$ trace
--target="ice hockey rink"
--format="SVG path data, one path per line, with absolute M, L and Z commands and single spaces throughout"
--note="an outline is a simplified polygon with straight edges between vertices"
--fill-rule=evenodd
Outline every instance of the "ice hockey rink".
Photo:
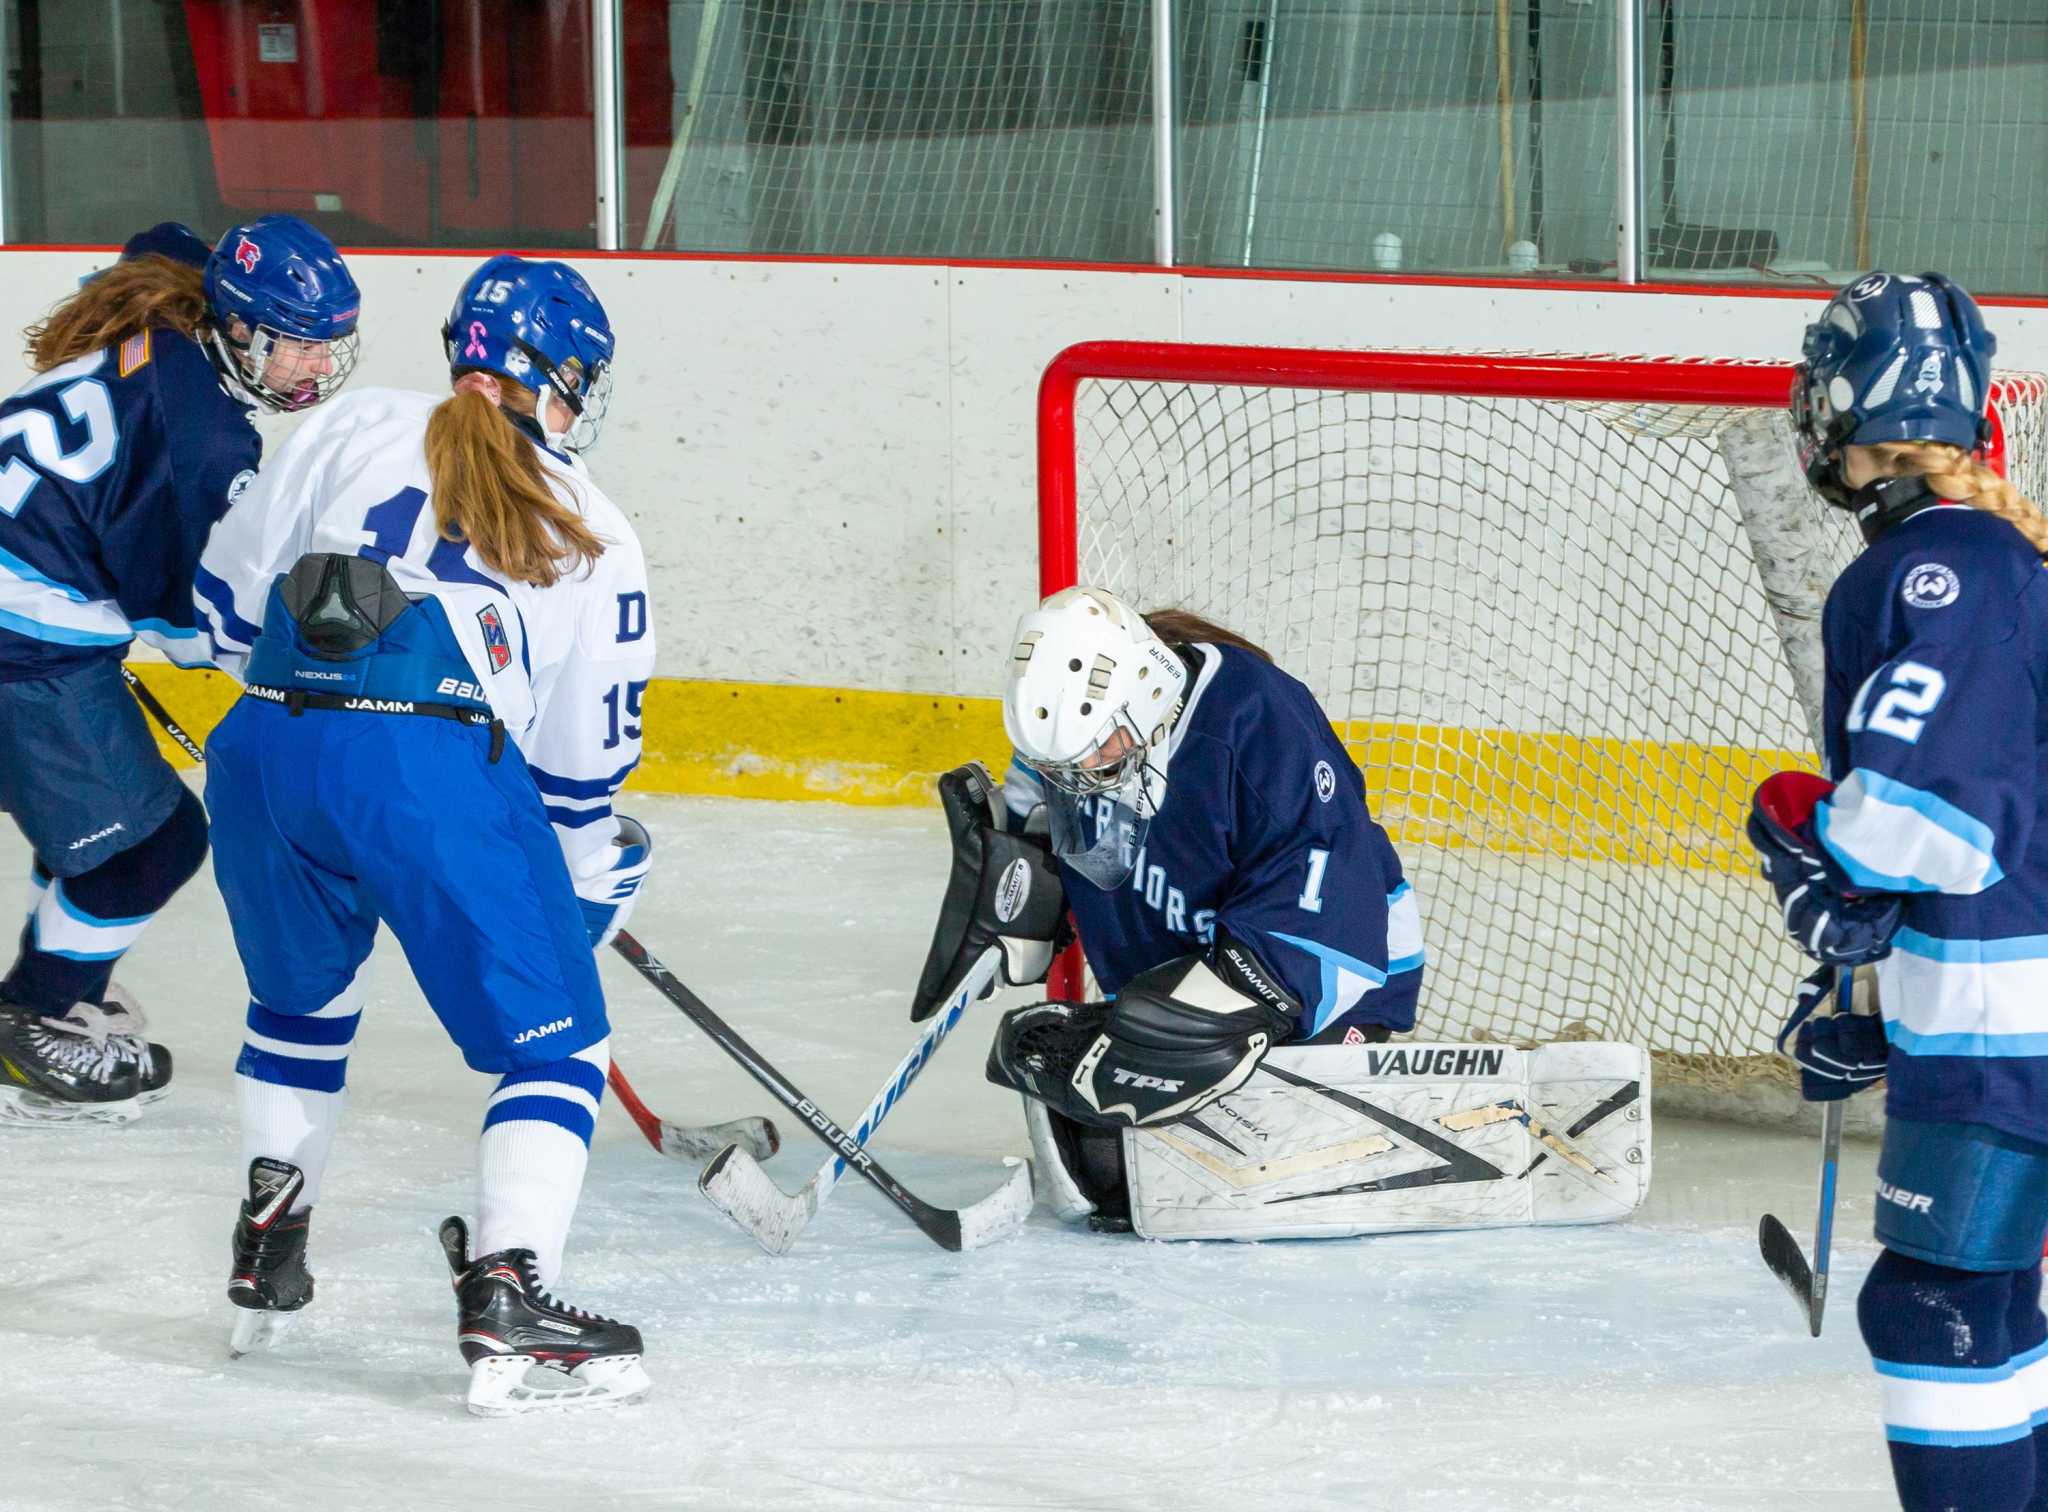
M 1874 1385 L 1854 1324 L 1854 1294 L 1870 1262 L 1872 1143 L 1847 1146 L 1833 1308 L 1817 1342 L 1756 1254 L 1756 1217 L 1771 1209 L 1811 1239 L 1816 1144 L 1810 1136 L 1661 1121 L 1648 1206 L 1623 1226 L 1244 1244 L 1160 1244 L 1067 1231 L 1042 1214 L 998 1246 L 956 1257 L 938 1250 L 870 1189 L 849 1179 L 784 1258 L 766 1256 L 694 1191 L 694 1171 L 654 1154 L 615 1107 L 602 1116 L 561 1290 L 570 1299 L 640 1325 L 656 1390 L 636 1407 L 493 1422 L 468 1416 L 437 1221 L 472 1208 L 473 1142 L 489 1081 L 463 1067 L 385 936 L 350 1075 L 351 1103 L 312 1232 L 319 1297 L 278 1353 L 229 1362 L 225 1266 L 240 1181 L 231 1076 L 246 998 L 210 871 L 155 922 L 122 970 L 177 1060 L 173 1098 L 127 1129 L 6 1131 L 0 1209 L 0 1346 L 11 1360 L 0 1503 L 9 1512 L 227 1512 L 247 1508 L 1161 1508 L 1626 1512 L 1878 1508 L 1891 1496 Z M 632 926 L 650 948 L 827 1109 L 852 1119 L 913 1038 L 906 1008 L 946 876 L 948 840 L 932 811 L 641 796 L 629 806 L 657 835 L 657 870 Z M 920 1195 L 954 1204 L 988 1191 L 1026 1142 L 1015 1100 L 981 1080 L 993 1007 L 978 1006 L 883 1128 L 875 1150 Z M 768 1098 L 666 1002 L 608 955 L 615 1053 L 649 1104 L 678 1122 L 776 1112 Z M 824 1153 L 784 1116 L 785 1149 L 769 1169 L 793 1189 Z M 10 826 L 0 831 L 0 874 L 26 875 L 26 850 Z

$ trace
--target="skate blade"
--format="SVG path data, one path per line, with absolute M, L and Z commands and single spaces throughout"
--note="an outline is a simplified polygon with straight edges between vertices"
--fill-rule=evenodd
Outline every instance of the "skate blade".
M 161 1100 L 164 1092 L 111 1102 L 91 1103 L 63 1101 L 17 1087 L 0 1087 L 0 1126 L 25 1127 L 55 1127 L 96 1124 L 119 1126 L 136 1121 L 146 1103 Z
M 230 1356 L 237 1359 L 256 1351 L 274 1348 L 290 1332 L 298 1316 L 298 1312 L 261 1311 L 237 1308 L 229 1348 Z
M 531 1355 L 492 1356 L 475 1362 L 465 1403 L 469 1412 L 483 1417 L 504 1417 L 539 1411 L 579 1410 L 625 1404 L 643 1396 L 652 1386 L 637 1356 L 616 1356 L 588 1361 L 570 1373 L 538 1364 Z

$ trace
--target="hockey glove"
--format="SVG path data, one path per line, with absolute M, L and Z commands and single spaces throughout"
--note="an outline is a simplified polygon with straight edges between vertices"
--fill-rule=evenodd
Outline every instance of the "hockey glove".
M 1084 1126 L 1116 1128 L 1171 1124 L 1244 1085 L 1270 1046 L 1290 1032 L 1298 1007 L 1227 930 L 1221 930 L 1211 956 L 1185 955 L 1132 977 L 1113 1003 L 1041 1003 L 1003 1015 L 986 1070 L 989 1081 L 1022 1092 Z
M 923 1022 L 949 997 L 962 976 L 992 943 L 1002 947 L 1002 981 L 1011 987 L 1044 981 L 1056 951 L 1065 914 L 1063 887 L 1046 841 L 1040 836 L 1011 834 L 1005 829 L 1002 793 L 981 763 L 969 763 L 941 776 L 938 789 L 953 841 L 953 861 L 939 920 L 911 1009 L 912 1022 Z
M 627 922 L 651 865 L 652 840 L 640 822 L 618 815 L 618 834 L 613 844 L 602 848 L 579 862 L 572 877 L 592 948 L 603 949 Z
M 1855 892 L 1817 838 L 1813 817 L 1818 804 L 1833 791 L 1833 785 L 1815 774 L 1782 771 L 1767 779 L 1756 792 L 1746 832 L 1762 860 L 1762 872 L 1777 893 L 1789 937 L 1806 955 L 1826 963 L 1853 966 L 1881 959 L 1891 952 L 1891 938 L 1901 919 L 1902 899 L 1898 894 Z
M 1884 1079 L 1890 1050 L 1881 1015 L 1854 1012 L 1815 1017 L 1816 1011 L 1836 994 L 1839 968 L 1828 964 L 1801 981 L 1794 1010 L 1777 1039 L 1780 1051 L 1789 1055 L 1799 1065 L 1801 1097 L 1807 1101 L 1822 1102 L 1844 1099 Z

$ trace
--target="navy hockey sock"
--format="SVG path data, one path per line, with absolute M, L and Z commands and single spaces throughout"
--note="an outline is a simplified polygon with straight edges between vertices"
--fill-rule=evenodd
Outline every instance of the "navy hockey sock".
M 608 1039 L 564 1059 L 504 1076 L 490 1099 L 478 1148 L 479 1200 L 476 1251 L 482 1255 L 520 1248 L 533 1250 L 543 1283 L 554 1284 L 584 1178 L 590 1141 L 609 1066 Z
M 1875 1264 L 1858 1297 L 1858 1320 L 1883 1388 L 1884 1419 L 1895 1480 L 1904 1512 L 2033 1512 L 2045 1504 L 2037 1497 L 2036 1416 L 2048 1402 L 2048 1347 L 2039 1307 L 2040 1271 L 1977 1273 L 1935 1265 L 1886 1250 Z
M 32 879 L 36 892 L 14 965 L 0 985 L 0 997 L 49 1014 L 62 1014 L 78 1001 L 102 1002 L 117 964 L 157 912 L 198 870 L 208 852 L 205 809 L 197 797 L 185 790 L 166 821 L 140 841 L 78 877 L 56 878 L 38 864 Z

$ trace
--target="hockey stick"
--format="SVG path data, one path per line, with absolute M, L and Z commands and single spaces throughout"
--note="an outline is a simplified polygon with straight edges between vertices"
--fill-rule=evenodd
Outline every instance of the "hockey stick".
M 136 698 L 172 741 L 178 745 L 196 763 L 204 764 L 204 751 L 172 718 L 162 704 L 130 668 L 124 662 L 121 667 L 122 676 Z
M 1834 1099 L 1823 1104 L 1822 1153 L 1814 1258 L 1810 1264 L 1784 1223 L 1774 1215 L 1765 1214 L 1759 1225 L 1759 1247 L 1764 1262 L 1790 1290 L 1807 1315 L 1811 1336 L 1820 1336 L 1829 1275 L 1838 1165 L 1843 1123 L 1844 1099 Z M 1851 1012 L 1854 969 L 1843 970 L 1838 988 L 1838 1013 Z
M 610 1065 L 609 1080 L 619 1103 L 657 1152 L 679 1159 L 701 1160 L 727 1145 L 737 1143 L 762 1160 L 774 1154 L 779 1147 L 779 1136 L 772 1123 L 756 1116 L 708 1126 L 688 1126 L 671 1123 L 654 1115 L 635 1093 L 615 1059 Z M 204 765 L 204 750 L 177 724 L 164 706 L 125 663 L 121 668 L 124 680 L 141 705 L 175 743 L 195 762 Z
M 697 1163 L 729 1146 L 758 1161 L 770 1158 L 780 1147 L 779 1132 L 770 1120 L 756 1116 L 705 1126 L 680 1125 L 658 1117 L 639 1097 L 614 1059 L 607 1078 L 620 1106 L 656 1151 L 675 1159 Z
M 699 1187 L 706 1197 L 771 1254 L 785 1254 L 846 1171 L 847 1157 L 835 1150 L 796 1194 L 783 1193 L 748 1151 L 735 1147 L 712 1161 L 699 1176 Z M 993 984 L 1000 960 L 1000 948 L 992 946 L 983 952 L 870 1102 L 852 1134 L 856 1143 L 865 1144 L 971 1005 Z
M 788 1083 L 782 1075 L 627 932 L 622 930 L 613 938 L 614 949 L 782 1104 L 802 1118 L 816 1136 L 839 1154 L 865 1179 L 878 1188 L 933 1241 L 951 1252 L 980 1247 L 1015 1230 L 1028 1215 L 1032 1204 L 1029 1167 L 1014 1157 L 1005 1159 L 1010 1171 L 999 1190 L 961 1210 L 935 1207 L 908 1191 L 811 1100 Z M 706 1174 L 712 1174 L 734 1154 L 730 1149 L 714 1159 Z

